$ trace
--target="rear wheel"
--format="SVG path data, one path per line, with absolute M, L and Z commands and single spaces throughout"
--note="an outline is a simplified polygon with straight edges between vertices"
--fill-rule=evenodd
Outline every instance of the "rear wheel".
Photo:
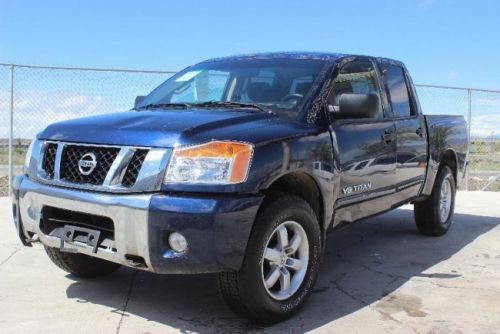
M 219 288 L 223 297 L 232 309 L 241 315 L 255 321 L 262 323 L 273 323 L 289 317 L 301 308 L 310 294 L 316 279 L 320 264 L 321 250 L 321 234 L 316 215 L 306 201 L 296 196 L 290 195 L 285 195 L 273 201 L 263 209 L 256 221 L 248 244 L 246 256 L 241 269 L 237 272 L 226 272 L 219 274 Z
M 88 256 L 83 254 L 63 252 L 56 248 L 44 246 L 47 254 L 54 264 L 56 264 L 58 267 L 75 276 L 83 278 L 93 278 L 110 274 L 120 268 L 121 265 L 111 262 Z
M 431 196 L 424 201 L 416 202 L 414 206 L 414 215 L 416 224 L 419 232 L 425 235 L 435 236 L 439 236 L 443 235 L 447 232 L 451 225 L 453 218 L 456 190 L 456 183 L 452 171 L 447 165 L 440 169 L 436 178 L 433 190 Z

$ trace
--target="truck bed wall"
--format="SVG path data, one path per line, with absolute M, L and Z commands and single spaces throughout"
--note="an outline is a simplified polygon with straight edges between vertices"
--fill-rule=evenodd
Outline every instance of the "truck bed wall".
M 425 184 L 421 194 L 427 196 L 431 194 L 435 179 L 444 154 L 448 151 L 453 151 L 457 162 L 457 184 L 461 185 L 464 180 L 469 139 L 465 120 L 463 116 L 439 115 L 424 115 L 426 123 L 428 136 L 428 166 Z

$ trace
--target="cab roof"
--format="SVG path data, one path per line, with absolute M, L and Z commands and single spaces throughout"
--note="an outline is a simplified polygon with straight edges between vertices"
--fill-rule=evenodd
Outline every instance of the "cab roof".
M 204 61 L 204 62 L 225 61 L 245 60 L 258 59 L 310 59 L 325 60 L 325 61 L 338 59 L 348 55 L 337 53 L 308 52 L 301 52 L 295 51 L 293 52 L 273 52 L 261 53 L 245 54 L 222 57 L 215 58 Z
M 298 51 L 292 51 L 290 52 L 273 52 L 261 53 L 245 54 L 222 57 L 215 58 L 204 61 L 202 63 L 208 62 L 227 61 L 247 60 L 256 59 L 312 59 L 328 61 L 333 61 L 337 60 L 341 58 L 352 56 L 362 56 L 360 55 L 351 54 L 320 52 Z M 371 57 L 380 62 L 384 62 L 402 65 L 401 62 L 393 59 L 382 57 Z

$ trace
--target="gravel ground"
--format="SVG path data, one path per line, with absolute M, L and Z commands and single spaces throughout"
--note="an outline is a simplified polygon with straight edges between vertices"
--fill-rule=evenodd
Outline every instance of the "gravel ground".
M 8 177 L 6 176 L 0 176 L 0 196 L 7 196 L 8 194 Z

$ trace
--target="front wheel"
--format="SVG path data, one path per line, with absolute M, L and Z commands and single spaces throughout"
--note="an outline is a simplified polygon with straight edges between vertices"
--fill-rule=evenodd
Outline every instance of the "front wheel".
M 414 218 L 419 232 L 425 235 L 436 236 L 444 235 L 450 227 L 453 219 L 456 190 L 456 183 L 452 171 L 447 165 L 440 169 L 436 178 L 433 190 L 431 196 L 425 200 L 420 202 L 416 202 L 414 206 Z
M 218 279 L 220 292 L 231 308 L 242 316 L 261 323 L 273 323 L 289 317 L 301 308 L 312 291 L 320 265 L 321 251 L 321 234 L 317 217 L 307 202 L 297 196 L 285 195 L 273 201 L 262 210 L 257 219 L 247 247 L 247 253 L 241 269 L 237 272 L 225 272 L 220 274 Z
M 115 263 L 92 257 L 84 254 L 61 252 L 59 249 L 46 246 L 44 246 L 46 253 L 53 263 L 65 271 L 77 277 L 84 278 L 93 278 L 110 274 L 120 268 L 120 265 Z

